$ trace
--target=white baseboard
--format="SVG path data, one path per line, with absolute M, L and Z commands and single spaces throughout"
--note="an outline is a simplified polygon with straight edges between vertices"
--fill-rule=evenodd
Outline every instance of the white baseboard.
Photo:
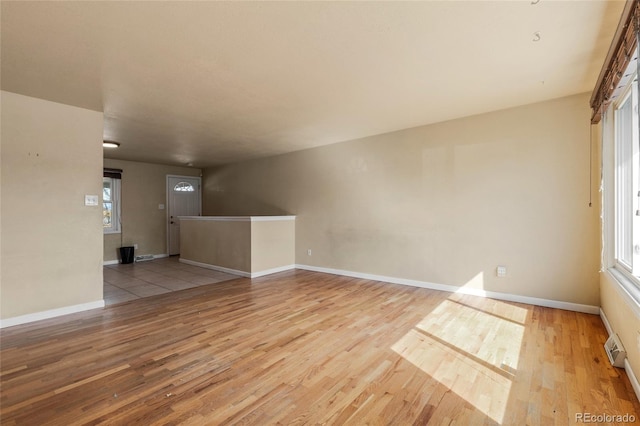
M 628 359 L 625 359 L 625 370 L 634 390 L 635 394 L 639 401 L 640 401 L 640 384 L 633 370 L 632 369 Z
M 250 272 L 232 269 L 210 264 L 194 261 L 186 259 L 180 258 L 179 262 L 187 264 L 204 268 L 232 274 L 237 275 L 244 277 L 251 278 L 256 278 L 275 273 L 295 269 L 295 265 L 289 265 L 256 272 Z
M 205 263 L 195 261 L 181 258 L 179 258 L 179 262 L 194 266 L 196 266 L 204 268 L 218 271 L 250 278 L 251 274 L 248 272 L 233 269 Z
M 598 306 L 586 305 L 517 295 L 488 291 L 477 289 L 453 286 L 422 281 L 392 277 L 328 268 L 297 264 L 296 268 L 300 269 L 346 276 L 386 282 L 454 293 L 471 295 L 488 298 L 560 309 L 599 315 L 600 309 Z
M 295 269 L 296 265 L 293 264 L 261 271 L 251 273 L 251 278 L 255 278 L 264 276 L 280 272 L 282 272 Z
M 600 308 L 599 313 L 600 317 L 604 324 L 606 329 L 609 336 L 613 334 L 613 330 L 603 310 L 601 309 Z
M 116 259 L 117 260 L 111 260 L 103 261 L 103 266 L 118 264 L 120 263 L 120 261 Z M 169 254 L 156 254 L 152 256 L 154 257 L 152 258 L 157 259 L 169 257 Z
M 4 328 L 46 319 L 93 309 L 102 308 L 105 306 L 104 300 L 98 300 L 96 301 L 54 309 L 5 319 L 0 320 L 0 328 Z

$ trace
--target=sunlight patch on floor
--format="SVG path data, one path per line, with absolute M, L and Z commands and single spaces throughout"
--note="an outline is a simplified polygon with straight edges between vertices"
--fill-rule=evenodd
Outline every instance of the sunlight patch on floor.
M 498 423 L 502 423 L 509 397 L 513 377 L 517 369 L 524 329 L 522 323 L 501 315 L 463 304 L 460 300 L 445 300 L 396 343 L 391 347 L 394 351 L 453 391 L 459 396 Z M 505 305 L 505 311 L 520 319 L 526 317 L 526 309 L 519 308 L 500 302 L 495 303 Z M 525 312 L 524 314 L 517 312 L 518 308 Z

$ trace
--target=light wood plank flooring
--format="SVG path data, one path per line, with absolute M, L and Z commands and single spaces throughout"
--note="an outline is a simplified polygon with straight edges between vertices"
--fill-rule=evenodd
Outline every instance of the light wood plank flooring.
M 97 310 L 0 330 L 1 425 L 140 424 L 178 424 L 201 425 L 234 424 L 268 425 L 273 424 L 368 424 L 557 425 L 574 424 L 576 413 L 632 414 L 640 418 L 640 407 L 624 371 L 611 367 L 602 347 L 607 333 L 597 316 L 305 271 L 292 271 L 252 280 L 241 278 L 123 303 Z

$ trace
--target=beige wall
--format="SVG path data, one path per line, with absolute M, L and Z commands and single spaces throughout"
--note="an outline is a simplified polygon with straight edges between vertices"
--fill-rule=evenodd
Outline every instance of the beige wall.
M 238 217 L 228 220 L 224 218 L 203 217 L 196 219 L 182 219 L 181 224 L 181 230 L 180 259 L 201 263 L 247 273 L 258 273 L 277 268 L 288 267 L 295 263 L 294 245 L 295 241 L 295 220 L 252 220 L 247 217 L 242 218 Z
M 122 200 L 121 210 L 122 234 L 104 234 L 104 261 L 118 260 L 118 249 L 121 245 L 121 239 L 124 246 L 138 245 L 135 255 L 149 254 L 160 255 L 168 253 L 167 247 L 166 224 L 166 210 L 159 210 L 159 204 L 166 204 L 166 176 L 170 175 L 201 176 L 201 169 L 109 159 L 104 158 L 104 167 L 123 169 L 121 186 Z
M 256 221 L 252 222 L 251 233 L 251 272 L 255 273 L 272 269 L 289 266 L 295 264 L 295 220 L 284 220 L 282 221 Z
M 102 212 L 99 206 L 84 206 L 84 195 L 101 195 L 101 189 L 103 114 L 96 112 L 2 91 L 1 108 L 1 163 L 2 207 L 1 290 L 0 315 L 3 319 L 102 300 Z
M 452 285 L 599 306 L 599 210 L 589 207 L 589 96 L 585 94 L 545 102 L 243 163 L 209 169 L 204 172 L 204 215 L 296 214 L 296 263 Z M 498 279 L 495 274 L 496 265 L 507 265 L 508 277 Z
M 619 337 L 627 353 L 627 357 L 633 371 L 636 376 L 640 373 L 640 317 L 636 310 L 632 309 L 620 293 L 624 291 L 619 285 L 607 272 L 602 272 L 600 283 L 601 307 L 612 329 Z
M 185 220 L 180 222 L 180 237 L 181 241 L 180 248 L 180 258 L 210 265 L 246 272 L 251 272 L 251 221 L 245 221 Z

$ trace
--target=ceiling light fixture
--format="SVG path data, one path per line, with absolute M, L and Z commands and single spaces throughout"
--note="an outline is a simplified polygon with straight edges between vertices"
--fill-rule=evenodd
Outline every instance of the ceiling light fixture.
M 103 148 L 118 148 L 120 145 L 121 144 L 117 142 L 107 141 L 103 141 Z

